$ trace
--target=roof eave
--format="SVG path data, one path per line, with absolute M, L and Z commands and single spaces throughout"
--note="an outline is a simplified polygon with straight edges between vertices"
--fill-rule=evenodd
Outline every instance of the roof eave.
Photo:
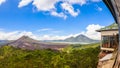
M 96 30 L 97 32 L 108 31 L 116 31 L 114 30 L 118 31 L 118 29 L 110 29 L 106 30 Z
M 115 11 L 115 9 L 114 8 L 111 0 L 103 0 L 106 5 L 109 9 L 113 16 L 116 22 L 117 24 L 118 22 L 117 21 L 117 17 Z

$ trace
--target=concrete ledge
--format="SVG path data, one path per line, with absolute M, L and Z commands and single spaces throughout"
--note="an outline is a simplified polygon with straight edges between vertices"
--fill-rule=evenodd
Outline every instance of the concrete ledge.
M 101 50 L 112 51 L 116 50 L 113 48 L 107 48 L 101 47 Z

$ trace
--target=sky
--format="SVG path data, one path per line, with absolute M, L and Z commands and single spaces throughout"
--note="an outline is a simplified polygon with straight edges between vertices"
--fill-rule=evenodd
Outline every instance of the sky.
M 103 0 L 0 0 L 0 40 L 14 40 L 19 38 L 24 35 L 25 35 L 37 40 L 51 40 L 64 39 L 73 36 L 77 36 L 81 34 L 83 34 L 88 37 L 92 39 L 99 40 L 100 38 L 100 33 L 99 33 L 94 30 L 97 30 L 111 24 L 115 22 L 110 12 L 103 2 L 101 1 Z

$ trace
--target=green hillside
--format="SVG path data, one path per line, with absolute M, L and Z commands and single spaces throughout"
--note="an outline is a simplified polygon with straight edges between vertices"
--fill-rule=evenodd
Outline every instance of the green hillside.
M 90 44 L 88 45 L 84 45 L 84 46 L 82 45 L 70 46 L 72 50 L 68 53 L 64 51 L 57 51 L 48 49 L 44 50 L 24 50 L 16 48 L 14 48 L 10 46 L 4 46 L 0 48 L 0 68 L 96 68 L 98 59 L 98 57 L 97 57 L 100 50 L 99 49 L 98 44 Z
M 69 52 L 75 50 L 80 50 L 90 48 L 95 48 L 100 46 L 100 43 L 94 43 L 92 44 L 72 44 L 62 50 L 64 52 Z

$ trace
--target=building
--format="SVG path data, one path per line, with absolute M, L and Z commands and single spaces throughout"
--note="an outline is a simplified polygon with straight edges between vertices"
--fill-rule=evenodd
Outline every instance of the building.
M 98 30 L 96 31 L 101 33 L 101 45 L 100 43 L 101 52 L 99 56 L 101 58 L 102 58 L 106 55 L 113 52 L 118 49 L 119 41 L 119 37 L 118 39 L 119 34 L 117 33 L 119 33 L 118 29 L 118 25 L 115 23 L 114 23 L 110 25 L 105 27 Z
M 112 14 L 114 19 L 115 19 L 115 22 L 119 25 L 119 29 L 118 29 L 120 33 L 120 0 L 103 0 L 106 5 Z M 99 63 L 97 68 L 118 68 L 120 67 L 120 43 L 118 46 L 118 50 L 114 51 L 113 55 L 114 53 L 113 57 L 115 58 L 112 58 L 112 62 L 111 60 L 106 61 L 106 62 L 99 65 Z M 120 38 L 119 39 L 119 44 L 120 42 Z M 120 34 L 118 35 L 120 36 Z M 100 66 L 101 67 L 99 67 L 99 66 Z

